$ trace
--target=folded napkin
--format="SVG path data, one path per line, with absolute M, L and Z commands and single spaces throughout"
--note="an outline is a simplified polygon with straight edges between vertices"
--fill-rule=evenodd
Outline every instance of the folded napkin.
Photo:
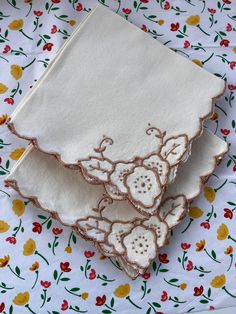
M 20 137 L 28 139 L 42 151 L 55 155 L 62 163 L 71 168 L 81 170 L 84 179 L 90 183 L 102 186 L 97 188 L 90 187 L 91 191 L 104 189 L 112 199 L 127 200 L 143 214 L 148 216 L 156 213 L 168 184 L 174 180 L 179 163 L 188 158 L 193 140 L 200 136 L 203 126 L 202 121 L 211 116 L 213 109 L 213 100 L 224 92 L 225 82 L 170 50 L 130 23 L 99 4 L 70 37 L 35 86 L 27 95 L 12 115 L 9 125 L 10 129 Z M 79 182 L 78 190 L 83 185 Z
M 179 223 L 185 215 L 189 204 L 200 192 L 202 183 L 213 171 L 217 163 L 227 150 L 227 144 L 223 141 L 204 129 L 203 135 L 193 144 L 192 153 L 187 162 L 181 165 L 181 170 L 174 183 L 169 186 L 157 214 L 147 217 L 141 214 L 127 202 L 123 200 L 119 201 L 113 200 L 107 195 L 102 195 L 103 190 L 101 185 L 90 185 L 84 180 L 80 171 L 66 168 L 52 156 L 41 152 L 31 145 L 17 162 L 6 180 L 6 184 L 14 188 L 23 196 L 34 202 L 35 205 L 49 212 L 63 224 L 71 226 L 83 237 L 94 242 L 99 250 L 105 255 L 115 257 L 127 273 L 134 279 L 138 274 L 142 274 L 156 256 L 160 247 L 167 243 L 171 229 Z

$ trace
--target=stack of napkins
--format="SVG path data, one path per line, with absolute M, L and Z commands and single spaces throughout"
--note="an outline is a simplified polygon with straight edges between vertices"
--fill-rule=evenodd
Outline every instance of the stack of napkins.
M 204 120 L 210 118 L 214 110 L 213 101 L 224 92 L 225 82 L 165 47 L 131 24 L 102 6 L 98 5 L 88 16 L 72 35 L 58 53 L 36 85 L 26 96 L 11 117 L 8 126 L 13 133 L 22 138 L 28 139 L 31 143 L 21 158 L 15 165 L 6 181 L 23 196 L 33 201 L 36 206 L 48 211 L 63 224 L 71 226 L 84 238 L 94 242 L 98 250 L 106 256 L 114 256 L 130 277 L 134 278 L 144 273 L 162 246 L 168 243 L 171 228 L 179 224 L 187 212 L 190 202 L 199 195 L 202 183 L 209 177 L 218 162 L 227 150 L 227 143 L 202 128 Z

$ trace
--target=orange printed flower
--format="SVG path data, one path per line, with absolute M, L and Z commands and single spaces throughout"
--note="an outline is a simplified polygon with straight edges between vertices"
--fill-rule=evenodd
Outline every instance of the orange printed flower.
M 8 89 L 8 88 L 5 84 L 1 83 L 0 84 L 0 94 L 1 94 L 5 93 Z
M 189 211 L 188 213 L 190 217 L 195 219 L 196 218 L 200 218 L 202 216 L 203 212 L 200 208 L 196 207 L 191 207 L 190 206 Z
M 61 262 L 60 265 L 61 270 L 64 272 L 70 272 L 71 270 L 70 266 L 69 268 L 70 264 L 69 262 L 63 262 L 65 263 Z
M 210 283 L 213 288 L 219 288 L 223 287 L 226 283 L 226 278 L 224 274 L 223 274 L 219 276 L 217 276 L 210 282 L 212 283 Z
M 205 246 L 206 243 L 205 240 L 201 240 L 197 243 L 196 244 L 196 251 L 199 252 L 203 250 Z
M 35 261 L 29 269 L 31 271 L 35 271 L 39 269 L 39 264 L 36 260 L 36 263 Z
M 6 114 L 2 114 L 4 115 L 0 116 L 0 125 L 1 125 L 5 124 L 8 119 L 8 115 Z
M 224 240 L 228 237 L 229 233 L 228 227 L 224 224 L 221 224 L 217 230 L 217 239 L 220 240 Z
M 22 29 L 24 24 L 24 21 L 21 19 L 17 20 L 12 21 L 9 25 L 8 24 L 9 29 L 16 31 Z
M 7 266 L 10 260 L 10 256 L 8 255 L 6 256 L 5 256 L 2 258 L 0 258 L 0 268 L 3 268 Z
M 114 295 L 119 298 L 123 298 L 129 295 L 130 291 L 130 285 L 128 284 L 124 284 L 126 285 L 121 285 L 116 288 L 114 292 Z
M 210 203 L 214 202 L 215 198 L 215 193 L 214 189 L 213 189 L 210 187 L 204 187 L 204 194 L 205 198 L 209 201 L 207 202 L 211 202 Z
M 19 199 L 16 199 L 12 201 L 12 209 L 17 216 L 19 217 L 23 215 L 25 211 L 25 205 L 23 201 Z
M 233 253 L 233 248 L 230 244 L 230 246 L 228 246 L 224 252 L 224 254 L 229 255 Z
M 25 148 L 18 148 L 20 149 L 16 149 L 10 154 L 10 158 L 14 160 L 18 160 L 24 152 L 25 150 Z

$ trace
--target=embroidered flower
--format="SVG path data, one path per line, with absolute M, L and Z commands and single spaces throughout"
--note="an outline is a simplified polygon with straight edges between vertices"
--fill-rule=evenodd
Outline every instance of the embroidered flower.
M 120 254 L 124 253 L 125 248 L 124 247 L 121 240 L 123 235 L 127 233 L 133 228 L 133 224 L 131 223 L 124 223 L 116 222 L 112 224 L 111 231 L 107 237 L 108 243 L 114 246 L 116 251 Z
M 133 163 L 120 163 L 122 162 L 115 164 L 115 168 L 114 170 L 110 176 L 111 183 L 117 186 L 120 192 L 125 194 L 127 193 L 127 189 L 125 185 L 124 184 L 124 179 L 127 174 L 134 168 L 135 164 Z
M 157 250 L 156 237 L 154 232 L 142 226 L 138 226 L 133 228 L 131 232 L 123 238 L 123 244 L 125 248 L 125 252 L 128 261 L 137 265 L 143 268 L 145 268 L 149 266 L 151 260 L 155 258 Z
M 159 179 L 155 171 L 150 170 L 143 166 L 136 166 L 131 173 L 127 175 L 126 180 L 126 184 L 128 189 L 131 196 L 134 201 L 141 204 L 141 206 L 150 207 L 154 204 L 155 200 L 162 192 L 161 185 Z

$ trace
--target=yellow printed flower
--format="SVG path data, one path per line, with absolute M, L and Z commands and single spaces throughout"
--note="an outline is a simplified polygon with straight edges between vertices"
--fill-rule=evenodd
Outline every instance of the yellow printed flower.
M 35 251 L 36 249 L 36 245 L 34 240 L 30 238 L 30 239 L 27 240 L 23 247 L 23 255 L 28 256 L 32 255 Z
M 210 187 L 204 187 L 204 194 L 205 198 L 209 201 L 207 202 L 211 202 L 210 203 L 214 202 L 215 198 L 215 193 L 214 189 L 213 189 Z
M 201 67 L 203 67 L 203 65 L 201 61 L 197 59 L 193 59 L 192 62 Z
M 6 267 L 8 264 L 10 260 L 10 256 L 8 255 L 6 256 L 5 256 L 2 258 L 0 258 L 0 268 Z
M 181 290 L 185 290 L 187 288 L 187 284 L 185 283 L 181 283 L 179 287 Z
M 14 64 L 15 65 L 11 65 L 11 70 L 10 72 L 13 77 L 17 80 L 18 80 L 22 77 L 23 71 L 22 67 L 18 65 Z
M 223 287 L 226 283 L 226 278 L 224 274 L 223 274 L 219 276 L 217 276 L 210 282 L 212 283 L 210 283 L 213 288 L 219 288 Z
M 158 20 L 157 23 L 161 26 L 166 22 L 163 20 Z
M 232 49 L 235 54 L 236 52 L 236 47 L 235 47 Z
M 36 263 L 35 261 L 29 269 L 31 271 L 35 271 L 39 269 L 39 264 L 36 260 Z
M 224 254 L 229 255 L 233 253 L 233 248 L 230 244 L 230 246 L 228 246 L 224 252 Z
M 14 160 L 18 160 L 24 152 L 25 150 L 25 148 L 18 148 L 20 149 L 16 149 L 10 154 L 10 158 Z
M 104 255 L 100 255 L 99 259 L 101 260 L 105 260 L 107 257 Z
M 196 207 L 190 207 L 189 209 L 189 213 L 188 213 L 191 218 L 198 218 L 202 216 L 203 212 L 200 208 Z
M 69 246 L 68 245 L 65 249 L 65 252 L 70 253 L 68 254 L 72 253 L 72 248 Z
M 4 232 L 8 231 L 8 230 L 10 227 L 10 225 L 4 221 L 2 220 L 0 220 L 0 233 L 4 233 Z
M 191 26 L 195 26 L 199 24 L 200 22 L 200 16 L 198 15 L 193 15 L 189 17 L 186 21 L 187 24 Z
M 23 201 L 19 199 L 16 199 L 12 201 L 12 209 L 17 216 L 19 217 L 23 215 L 25 211 L 25 205 Z
M 130 291 L 130 285 L 128 284 L 124 284 L 126 285 L 121 285 L 116 288 L 114 292 L 114 295 L 119 298 L 123 298 L 129 295 Z
M 224 240 L 228 237 L 229 233 L 228 227 L 224 224 L 221 224 L 217 230 L 217 239 L 220 240 Z
M 73 20 L 69 20 L 69 22 L 70 26 L 74 26 L 76 23 L 76 21 L 72 19 Z
M 0 94 L 1 94 L 5 93 L 8 89 L 8 88 L 5 84 L 1 83 L 0 84 Z
M 17 20 L 12 21 L 9 25 L 8 24 L 9 29 L 16 31 L 22 29 L 24 24 L 24 21 L 21 19 Z
M 81 298 L 84 300 L 86 300 L 88 298 L 89 294 L 86 292 L 85 292 L 81 294 Z
M 6 114 L 2 114 L 4 115 L 0 116 L 0 125 L 1 125 L 5 124 L 8 119 L 8 115 Z
M 15 305 L 22 306 L 26 305 L 29 301 L 30 296 L 28 292 L 23 292 L 25 293 L 19 293 L 14 297 L 13 302 Z
M 205 246 L 206 243 L 205 240 L 201 240 L 197 243 L 196 244 L 196 251 L 199 252 L 203 250 Z

